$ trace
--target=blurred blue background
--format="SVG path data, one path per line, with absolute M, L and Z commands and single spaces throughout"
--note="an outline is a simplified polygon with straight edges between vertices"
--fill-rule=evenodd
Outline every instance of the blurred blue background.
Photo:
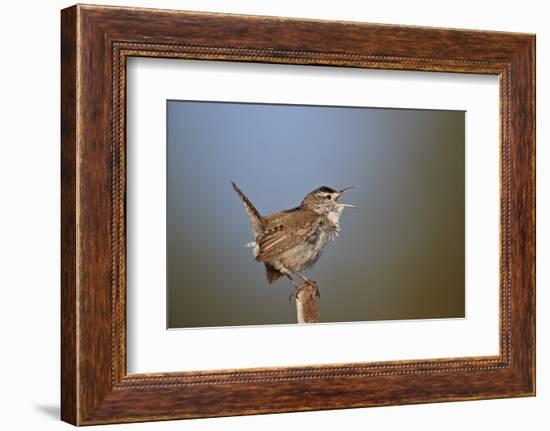
M 464 317 L 465 112 L 447 111 L 230 103 L 168 100 L 167 105 L 167 244 L 168 328 L 296 323 L 296 308 L 287 298 L 292 289 L 286 279 L 269 286 L 265 278 L 263 265 L 254 261 L 251 249 L 243 247 L 253 239 L 244 208 L 229 184 L 234 180 L 262 214 L 297 206 L 308 192 L 324 184 L 337 189 L 355 185 L 342 201 L 356 204 L 359 209 L 346 209 L 342 215 L 340 236 L 328 245 L 322 257 L 307 274 L 319 283 L 321 322 Z

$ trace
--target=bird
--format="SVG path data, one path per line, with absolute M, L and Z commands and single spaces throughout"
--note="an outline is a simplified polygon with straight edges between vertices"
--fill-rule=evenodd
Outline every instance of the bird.
M 316 297 L 320 297 L 317 282 L 305 276 L 302 272 L 315 264 L 321 255 L 328 241 L 336 238 L 340 231 L 340 218 L 344 208 L 356 208 L 355 205 L 338 202 L 339 197 L 352 187 L 348 187 L 338 191 L 328 186 L 321 186 L 308 193 L 298 206 L 262 216 L 250 200 L 232 180 L 231 185 L 243 203 L 255 240 L 245 245 L 252 248 L 255 260 L 264 264 L 267 281 L 271 284 L 283 277 L 287 278 L 296 290 L 291 296 L 298 298 L 299 293 L 305 285 L 311 285 L 315 290 Z M 302 280 L 302 284 L 296 283 L 294 276 Z

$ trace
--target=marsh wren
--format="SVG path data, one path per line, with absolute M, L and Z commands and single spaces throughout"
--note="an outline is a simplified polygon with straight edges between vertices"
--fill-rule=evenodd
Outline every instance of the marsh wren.
M 232 186 L 244 204 L 255 240 L 246 246 L 253 247 L 253 253 L 256 260 L 264 263 L 268 282 L 273 283 L 283 276 L 287 277 L 296 289 L 296 296 L 304 284 L 308 284 L 314 287 L 318 296 L 319 294 L 317 283 L 300 273 L 317 262 L 329 239 L 335 239 L 340 229 L 339 220 L 344 208 L 356 206 L 338 202 L 338 198 L 352 186 L 339 191 L 326 186 L 320 187 L 307 194 L 299 206 L 289 209 L 262 216 L 242 191 L 232 181 Z M 301 285 L 294 282 L 293 276 L 299 277 L 305 283 Z

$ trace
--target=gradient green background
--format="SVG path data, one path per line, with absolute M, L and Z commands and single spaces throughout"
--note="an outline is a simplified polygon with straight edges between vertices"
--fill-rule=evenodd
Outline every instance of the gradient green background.
M 296 206 L 310 190 L 323 185 L 338 188 L 356 186 L 342 201 L 354 203 L 359 209 L 346 209 L 341 220 L 342 231 L 336 241 L 328 244 L 322 257 L 307 274 L 319 283 L 321 322 L 330 322 L 464 317 L 465 199 L 465 112 L 447 111 L 174 101 L 167 101 L 167 303 L 169 328 L 296 323 L 296 305 L 287 301 L 291 288 L 285 279 L 271 286 L 266 282 L 263 265 L 254 261 L 251 250 L 243 245 L 253 240 L 244 207 L 230 186 L 233 179 L 263 214 Z

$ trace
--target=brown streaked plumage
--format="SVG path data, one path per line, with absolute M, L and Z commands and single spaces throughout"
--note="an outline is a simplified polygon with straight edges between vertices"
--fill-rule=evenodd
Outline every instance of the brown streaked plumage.
M 339 231 L 339 219 L 343 208 L 354 206 L 337 202 L 338 198 L 348 189 L 337 191 L 329 187 L 323 186 L 314 190 L 307 195 L 299 206 L 286 210 L 276 212 L 262 217 L 252 203 L 233 181 L 232 186 L 244 204 L 255 239 L 256 240 L 248 245 L 254 247 L 254 255 L 256 260 L 264 263 L 268 282 L 273 283 L 283 276 L 287 276 L 295 287 L 300 288 L 292 279 L 292 275 L 297 275 L 306 283 L 316 286 L 315 282 L 304 276 L 301 271 L 310 267 L 318 260 L 328 240 L 335 238 Z

